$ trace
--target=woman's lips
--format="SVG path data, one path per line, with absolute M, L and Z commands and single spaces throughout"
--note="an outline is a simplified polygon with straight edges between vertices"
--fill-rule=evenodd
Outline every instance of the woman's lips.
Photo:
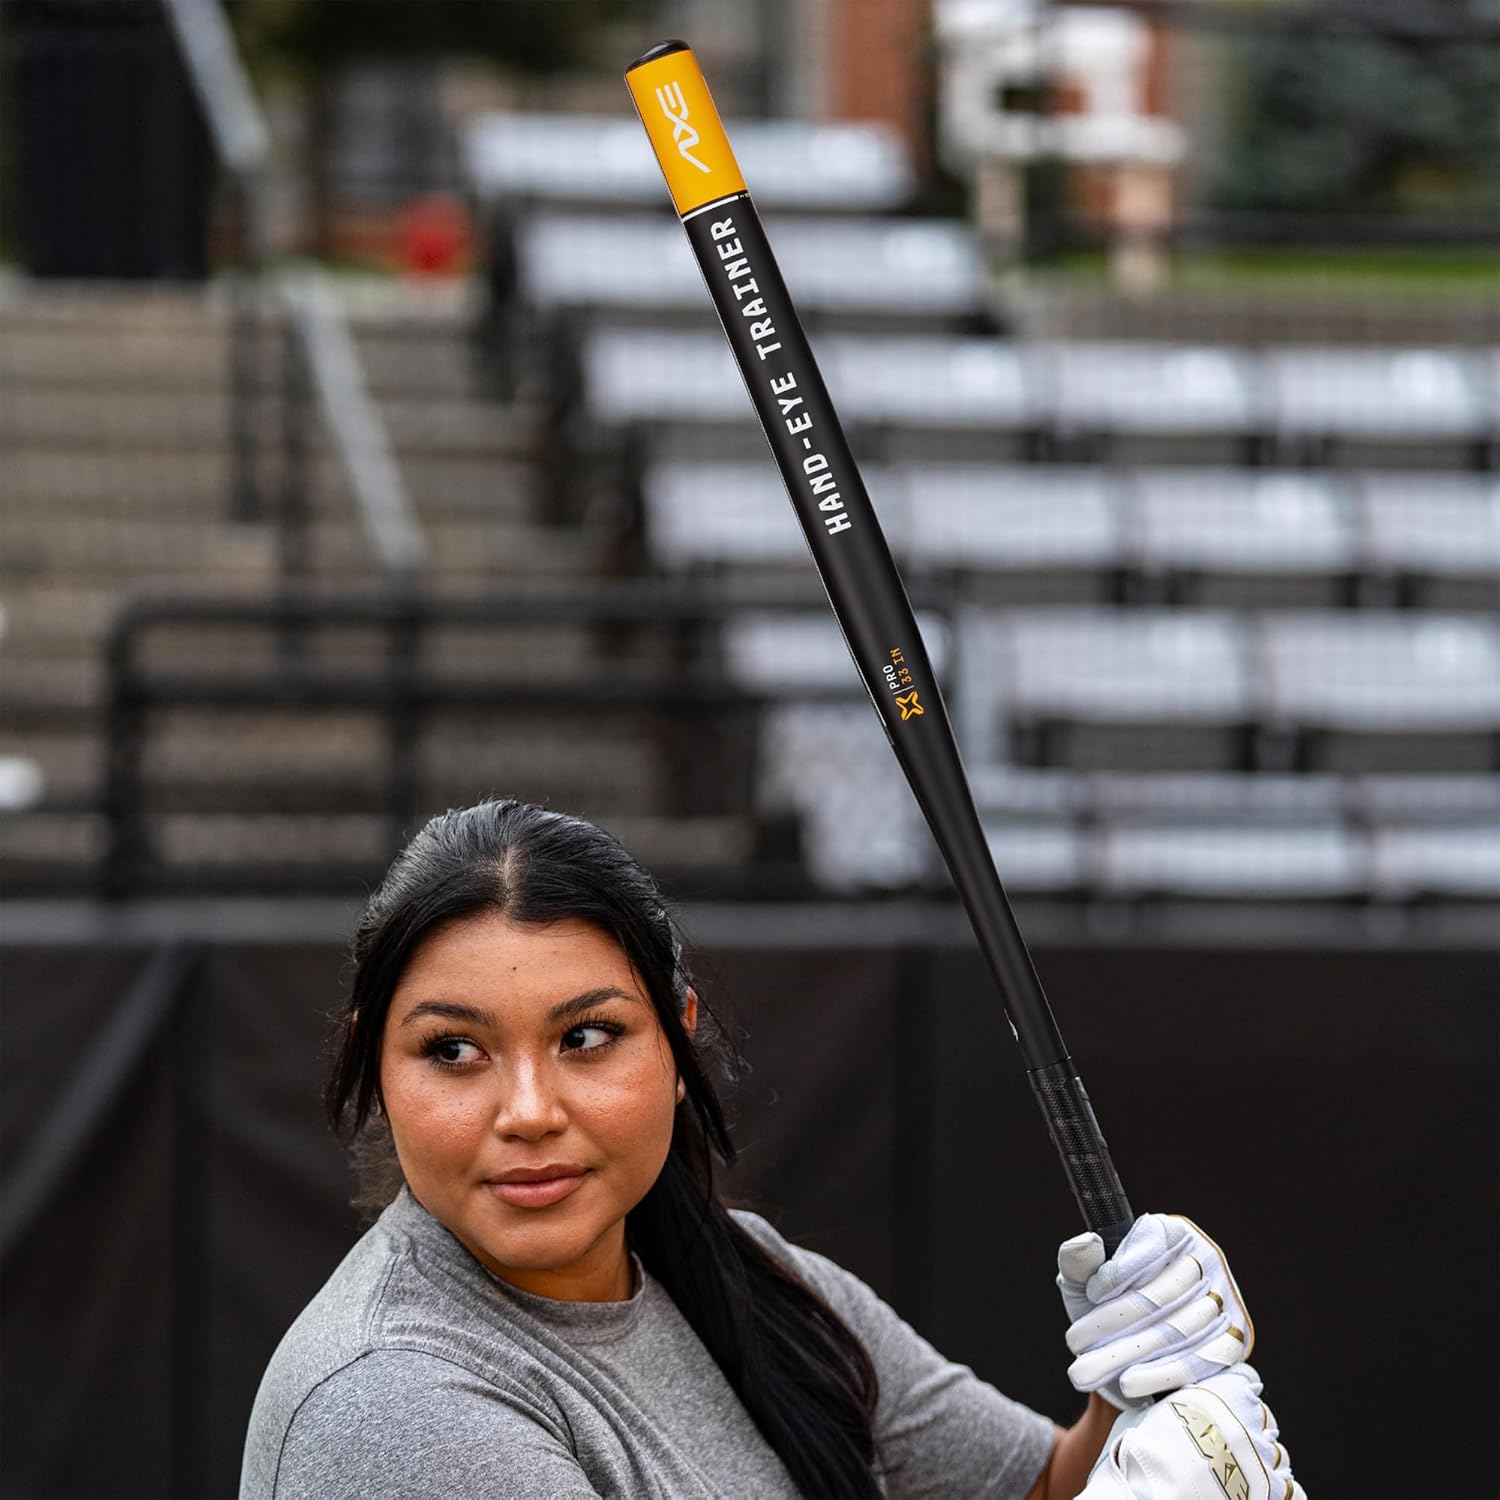
M 548 1206 L 568 1196 L 580 1186 L 588 1173 L 584 1171 L 577 1171 L 558 1176 L 526 1181 L 508 1181 L 488 1180 L 485 1185 L 494 1195 L 514 1206 L 526 1208 L 538 1208 Z

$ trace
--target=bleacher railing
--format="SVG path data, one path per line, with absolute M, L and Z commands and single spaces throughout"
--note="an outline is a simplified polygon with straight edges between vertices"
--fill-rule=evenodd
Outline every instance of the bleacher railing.
M 222 872 L 228 888 L 249 886 L 345 888 L 351 878 L 370 878 L 396 850 L 419 814 L 416 746 L 419 732 L 437 710 L 594 709 L 601 716 L 638 712 L 659 716 L 659 749 L 686 766 L 710 720 L 721 727 L 738 713 L 750 728 L 756 713 L 770 703 L 818 702 L 827 696 L 822 679 L 736 682 L 717 667 L 713 647 L 720 627 L 740 610 L 816 606 L 806 589 L 714 590 L 647 583 L 610 585 L 474 598 L 435 596 L 414 588 L 327 598 L 292 590 L 265 600 L 136 599 L 115 620 L 108 645 L 107 764 L 102 802 L 108 842 L 99 877 L 100 892 L 113 899 L 204 888 L 191 872 L 153 870 L 146 833 L 151 807 L 142 764 L 153 712 L 186 714 L 246 708 L 315 715 L 340 706 L 377 715 L 385 748 L 379 787 L 362 810 L 385 820 L 386 836 L 376 867 L 302 870 Z M 604 650 L 586 669 L 551 673 L 518 663 L 506 637 L 509 627 L 562 625 L 591 627 L 607 642 L 635 629 L 658 630 L 668 647 L 654 665 L 619 667 Z M 226 627 L 273 644 L 294 636 L 298 652 L 267 652 L 267 669 L 221 667 L 205 671 L 163 669 L 145 662 L 144 637 L 163 628 L 191 636 Z M 495 643 L 493 672 L 436 671 L 424 665 L 426 638 L 444 626 L 482 627 Z M 316 631 L 352 627 L 380 635 L 381 654 L 353 663 L 321 660 L 311 647 Z M 685 790 L 671 813 L 691 813 L 691 793 Z M 753 733 L 741 738 L 742 754 L 753 755 Z M 689 776 L 668 780 L 686 789 Z

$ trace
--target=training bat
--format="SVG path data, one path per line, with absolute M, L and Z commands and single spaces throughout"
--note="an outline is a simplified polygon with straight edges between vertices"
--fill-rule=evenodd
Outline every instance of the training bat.
M 1134 1219 L 1094 1113 L 1044 994 L 993 863 L 936 680 L 899 574 L 694 55 L 675 39 L 650 48 L 626 71 L 626 80 L 804 532 L 849 649 L 948 867 L 1000 991 L 1033 1088 L 1087 1227 L 1099 1232 L 1111 1254 Z

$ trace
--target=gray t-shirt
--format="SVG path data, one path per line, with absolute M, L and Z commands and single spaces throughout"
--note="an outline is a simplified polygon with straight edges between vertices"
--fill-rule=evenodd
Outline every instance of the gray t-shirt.
M 494 1278 L 404 1188 L 293 1324 L 270 1361 L 251 1414 L 241 1482 L 241 1500 L 448 1500 L 580 1500 L 596 1496 L 794 1500 L 791 1478 L 663 1287 L 636 1264 L 637 1290 L 626 1302 L 561 1302 L 520 1292 Z M 824 1296 L 867 1348 L 881 1383 L 874 1431 L 890 1497 L 1025 1497 L 1049 1453 L 1054 1425 L 939 1355 L 857 1278 L 823 1257 L 790 1245 L 757 1215 L 737 1213 L 739 1222 Z

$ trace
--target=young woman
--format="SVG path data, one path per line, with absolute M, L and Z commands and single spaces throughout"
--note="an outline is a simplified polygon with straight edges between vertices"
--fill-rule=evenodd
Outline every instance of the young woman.
M 1060 1260 L 1075 1383 L 1093 1393 L 1081 1421 L 1064 1432 L 939 1355 L 848 1271 L 785 1242 L 762 1218 L 726 1209 L 714 1186 L 714 1164 L 734 1154 L 710 1073 L 721 1045 L 685 973 L 671 921 L 653 881 L 614 839 L 586 822 L 517 802 L 490 802 L 434 818 L 403 851 L 370 901 L 354 940 L 354 977 L 326 1098 L 333 1125 L 368 1153 L 385 1142 L 400 1170 L 391 1202 L 287 1333 L 266 1372 L 251 1419 L 240 1494 L 245 1500 L 463 1496 L 496 1500 L 573 1500 L 577 1497 L 1072 1496 L 1083 1490 L 1118 1413 L 1148 1395 L 1197 1381 L 1194 1412 L 1237 1436 L 1217 1460 L 1260 1471 L 1269 1500 L 1298 1493 L 1247 1365 L 1249 1323 L 1219 1252 L 1186 1221 L 1145 1215 L 1109 1262 L 1094 1235 L 1067 1241 Z M 1129 1493 L 1131 1462 L 1162 1474 L 1147 1438 L 1183 1447 L 1205 1479 L 1216 1462 L 1181 1414 L 1155 1426 L 1130 1411 L 1088 1494 Z

